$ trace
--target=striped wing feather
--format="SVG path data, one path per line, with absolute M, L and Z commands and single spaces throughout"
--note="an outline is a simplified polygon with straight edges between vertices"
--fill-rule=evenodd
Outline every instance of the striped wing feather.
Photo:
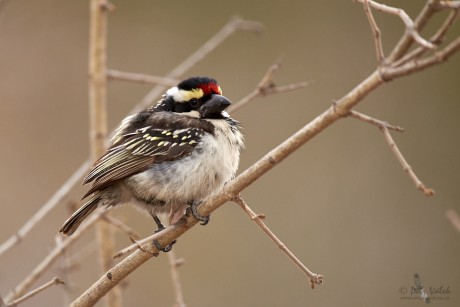
M 158 129 L 151 127 L 145 127 L 123 136 L 123 141 L 117 143 L 108 150 L 106 154 L 97 161 L 85 179 L 84 183 L 94 182 L 92 186 L 84 198 L 96 191 L 108 186 L 115 181 L 141 172 L 149 168 L 152 164 L 167 161 L 178 160 L 192 153 L 203 137 L 207 132 L 200 128 L 187 128 L 178 130 L 166 129 Z

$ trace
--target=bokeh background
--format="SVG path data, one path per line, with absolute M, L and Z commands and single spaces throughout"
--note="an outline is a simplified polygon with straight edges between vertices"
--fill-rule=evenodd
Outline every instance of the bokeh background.
M 307 279 L 256 226 L 236 204 L 228 203 L 213 214 L 211 223 L 206 227 L 196 227 L 182 237 L 174 247 L 176 254 L 186 260 L 180 271 L 186 304 L 193 306 L 419 306 L 422 301 L 401 299 L 400 288 L 413 286 L 413 274 L 418 271 L 425 286 L 450 288 L 444 300 L 432 300 L 432 306 L 460 306 L 460 235 L 445 218 L 445 211 L 451 207 L 459 211 L 460 54 L 447 63 L 384 85 L 367 97 L 356 110 L 407 128 L 404 134 L 392 133 L 400 148 L 423 182 L 436 190 L 436 196 L 429 198 L 417 191 L 394 157 L 377 128 L 352 119 L 344 119 L 327 129 L 243 192 L 243 196 L 255 211 L 267 215 L 266 223 L 311 270 L 325 275 L 325 283 L 313 291 L 309 289 Z M 200 46 L 235 15 L 262 22 L 267 29 L 264 35 L 245 32 L 237 32 L 185 75 L 209 75 L 219 80 L 225 95 L 235 101 L 252 91 L 269 66 L 281 55 L 285 58 L 282 68 L 276 75 L 276 84 L 283 85 L 305 80 L 312 82 L 307 88 L 257 100 L 232 115 L 244 124 L 247 148 L 243 153 L 240 170 L 246 168 L 329 106 L 374 70 L 376 63 L 372 36 L 361 5 L 350 1 L 113 1 L 117 9 L 109 18 L 108 63 L 110 68 L 163 76 Z M 88 58 L 88 1 L 16 1 L 2 1 L 0 12 L 0 181 L 0 242 L 6 240 L 47 200 L 88 156 L 87 62 Z M 78 200 L 87 188 L 77 186 L 61 205 L 43 220 L 25 240 L 0 258 L 0 294 L 5 295 L 37 265 L 53 247 L 56 233 L 69 214 L 67 204 Z M 162 255 L 144 264 L 124 282 L 123 298 L 126 306 L 172 306 L 174 299 L 166 256 Z M 152 86 L 116 81 L 109 84 L 109 122 L 112 130 Z M 94 253 L 83 259 L 68 281 L 71 297 L 77 296 L 99 277 L 97 258 Z M 404 29 L 398 17 L 375 13 L 387 54 Z M 153 222 L 130 207 L 111 211 L 145 236 L 153 232 Z M 60 306 L 66 303 L 61 287 L 56 286 L 26 302 L 22 306 Z M 425 1 L 384 1 L 390 5 L 401 5 L 414 17 Z M 73 251 L 83 250 L 94 241 L 94 232 L 89 232 Z M 57 263 L 36 285 L 61 274 Z M 120 249 L 130 243 L 126 235 L 118 233 L 117 244 Z M 423 35 L 429 36 L 441 19 L 436 17 Z M 460 33 L 458 23 L 449 38 Z

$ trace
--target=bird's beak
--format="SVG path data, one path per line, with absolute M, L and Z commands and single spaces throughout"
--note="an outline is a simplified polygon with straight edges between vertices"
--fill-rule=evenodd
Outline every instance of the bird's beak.
M 231 103 L 227 98 L 221 95 L 214 94 L 207 102 L 203 104 L 199 110 L 199 112 L 202 118 L 210 117 L 213 114 L 219 114 L 227 108 Z

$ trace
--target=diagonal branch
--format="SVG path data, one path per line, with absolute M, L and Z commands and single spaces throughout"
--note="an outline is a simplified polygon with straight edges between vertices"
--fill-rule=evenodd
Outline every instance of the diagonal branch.
M 62 284 L 66 284 L 64 282 L 59 279 L 59 278 L 56 277 L 54 278 L 48 282 L 27 293 L 19 298 L 6 305 L 8 307 L 16 306 L 21 303 L 34 296 L 50 287 L 54 285 Z
M 357 1 L 365 4 L 368 3 L 371 7 L 379 11 L 390 14 L 398 16 L 402 20 L 406 27 L 406 33 L 410 36 L 419 44 L 427 48 L 432 49 L 436 48 L 436 45 L 435 45 L 421 37 L 417 30 L 415 24 L 406 12 L 402 9 L 393 7 L 386 5 L 370 0 L 359 0 Z
M 18 284 L 6 297 L 6 301 L 12 301 L 25 294 L 31 287 L 49 268 L 63 253 L 79 239 L 82 234 L 86 232 L 89 228 L 89 226 L 93 225 L 100 217 L 104 212 L 103 210 L 99 210 L 99 212 L 96 212 L 85 221 L 78 230 L 70 237 L 63 241 L 61 245 L 57 246 L 33 269 L 31 273 Z
M 236 111 L 251 101 L 260 96 L 266 96 L 274 94 L 297 90 L 297 89 L 302 88 L 308 85 L 308 82 L 302 82 L 284 86 L 276 86 L 274 80 L 273 80 L 275 72 L 278 71 L 281 66 L 281 58 L 278 58 L 275 63 L 270 66 L 265 74 L 255 89 L 250 93 L 241 99 L 237 102 L 233 104 L 228 108 L 228 112 L 231 113 Z
M 110 80 L 114 80 L 127 81 L 141 83 L 169 86 L 173 86 L 178 84 L 179 80 L 175 79 L 167 78 L 139 73 L 134 73 L 121 71 L 112 69 L 107 69 L 107 78 Z
M 398 126 L 392 126 L 385 122 L 371 117 L 353 110 L 351 110 L 349 115 L 355 118 L 377 126 L 381 130 L 384 135 L 386 141 L 404 170 L 408 175 L 413 182 L 417 189 L 421 191 L 427 196 L 432 196 L 436 193 L 433 189 L 426 187 L 416 175 L 412 168 L 404 157 L 394 141 L 388 129 L 390 129 L 402 132 L 404 130 Z
M 315 285 L 321 285 L 323 281 L 323 276 L 312 272 L 297 258 L 277 236 L 268 228 L 262 220 L 266 216 L 256 214 L 246 203 L 241 197 L 242 196 L 238 195 L 232 200 L 237 204 L 247 213 L 250 217 L 264 232 L 295 264 L 306 274 L 309 279 L 311 288 L 314 289 Z
M 384 54 L 382 41 L 381 38 L 381 32 L 377 25 L 377 24 L 370 8 L 369 4 L 369 0 L 364 0 L 363 3 L 363 8 L 368 20 L 372 31 L 374 36 L 374 42 L 376 51 L 376 55 L 378 63 L 382 63 L 385 58 Z
M 459 231 L 460 233 L 460 217 L 456 211 L 452 209 L 450 209 L 445 212 L 445 214 L 446 216 L 455 229 Z

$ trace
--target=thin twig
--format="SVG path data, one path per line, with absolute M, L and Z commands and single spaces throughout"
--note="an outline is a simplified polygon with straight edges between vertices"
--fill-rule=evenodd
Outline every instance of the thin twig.
M 416 42 L 425 47 L 431 49 L 435 49 L 437 45 L 435 45 L 421 37 L 416 28 L 413 21 L 406 12 L 402 9 L 393 7 L 386 5 L 370 0 L 356 0 L 362 3 L 367 3 L 373 8 L 379 11 L 390 14 L 398 16 L 402 20 L 406 27 L 406 31 Z
M 90 228 L 88 227 L 92 225 L 101 217 L 99 216 L 105 212 L 103 210 L 99 210 L 85 220 L 76 232 L 70 237 L 63 241 L 61 245 L 57 246 L 33 269 L 31 273 L 14 288 L 6 297 L 6 301 L 12 301 L 25 294 L 31 287 L 48 269 L 63 253 L 79 239 L 82 234 L 86 232 Z
M 397 126 L 392 125 L 386 122 L 364 114 L 356 111 L 355 110 L 351 110 L 349 114 L 350 116 L 355 118 L 366 122 L 377 126 L 379 128 L 383 127 L 381 126 L 386 126 L 387 128 L 395 131 L 402 132 L 404 131 L 404 128 Z
M 40 221 L 58 204 L 67 196 L 70 191 L 81 179 L 85 174 L 90 166 L 90 161 L 85 161 L 64 183 L 43 206 L 20 228 L 17 233 L 13 235 L 3 243 L 0 247 L 0 256 L 7 251 L 20 242 L 37 224 Z
M 113 256 L 114 259 L 121 257 L 134 251 L 138 249 L 141 249 L 143 245 L 154 240 L 155 240 L 160 237 L 160 233 L 159 232 L 151 235 L 143 239 L 139 240 L 134 240 L 132 237 L 133 244 L 130 245 L 121 250 L 115 254 Z
M 455 229 L 460 232 L 460 217 L 455 210 L 451 209 L 450 209 L 445 212 L 446 216 Z
M 429 40 L 431 42 L 439 46 L 443 41 L 447 33 L 450 28 L 454 23 L 459 16 L 460 10 L 452 10 L 446 19 L 443 24 L 437 31 Z M 419 45 L 419 47 L 409 52 L 398 60 L 391 64 L 391 66 L 396 67 L 406 63 L 411 60 L 419 58 L 425 54 L 429 50 Z
M 440 9 L 452 9 L 456 10 L 460 9 L 460 1 L 438 1 L 436 7 Z
M 244 106 L 251 101 L 260 96 L 266 96 L 274 94 L 297 90 L 297 89 L 302 88 L 308 85 L 308 82 L 302 82 L 294 84 L 283 86 L 276 86 L 273 79 L 275 73 L 281 66 L 281 58 L 278 58 L 275 63 L 270 66 L 265 74 L 254 90 L 244 97 L 237 102 L 233 104 L 228 108 L 228 112 L 230 113 L 234 112 Z
M 364 0 L 363 5 L 364 11 L 366 15 L 372 31 L 373 32 L 375 48 L 376 50 L 376 56 L 378 63 L 383 63 L 384 57 L 385 59 L 384 55 L 383 46 L 381 38 L 381 32 L 377 25 L 377 24 L 370 8 L 368 0 Z
M 174 252 L 172 250 L 167 253 L 169 262 L 171 277 L 172 282 L 175 295 L 175 302 L 174 307 L 185 307 L 184 299 L 183 295 L 182 286 L 180 280 L 178 271 L 178 267 L 184 263 L 184 262 L 183 258 L 177 259 Z
M 154 84 L 169 86 L 173 86 L 178 84 L 179 80 L 144 74 L 140 73 L 136 73 L 120 71 L 112 69 L 107 69 L 107 76 L 109 80 L 115 80 L 135 82 L 139 83 Z
M 413 182 L 417 189 L 421 191 L 427 196 L 432 196 L 436 193 L 433 189 L 426 187 L 416 175 L 412 168 L 404 157 L 394 141 L 388 129 L 399 131 L 403 131 L 402 127 L 396 126 L 392 126 L 385 122 L 371 117 L 353 110 L 350 111 L 350 116 L 366 122 L 377 126 L 381 130 L 384 135 L 386 141 L 389 146 L 405 171 Z
M 59 279 L 59 278 L 56 277 L 54 278 L 48 282 L 24 295 L 8 304 L 8 307 L 12 306 L 16 306 L 21 303 L 41 292 L 54 285 L 62 284 L 66 284 L 64 282 Z
M 311 288 L 314 289 L 315 285 L 321 285 L 323 281 L 323 275 L 317 274 L 312 272 L 291 252 L 286 246 L 266 225 L 262 220 L 266 216 L 256 214 L 239 195 L 232 200 L 241 207 L 250 217 L 264 232 L 295 264 L 306 274 L 309 279 Z
M 125 233 L 129 236 L 137 240 L 138 239 L 140 238 L 140 235 L 134 230 L 129 226 L 124 223 L 120 220 L 109 215 L 104 214 L 102 217 L 105 221 L 114 226 L 118 229 Z
M 380 73 L 382 80 L 389 81 L 395 78 L 400 77 L 411 74 L 417 71 L 420 71 L 434 65 L 438 64 L 447 60 L 454 54 L 460 50 L 460 37 L 458 37 L 450 43 L 441 50 L 437 52 L 431 56 L 419 59 L 412 60 L 398 67 L 385 66 L 381 68 Z
M 424 6 L 414 21 L 414 26 L 413 30 L 420 33 L 423 29 L 428 23 L 428 22 L 437 11 L 436 4 L 439 0 L 427 0 Z M 407 30 L 395 46 L 387 58 L 387 63 L 392 63 L 400 58 L 406 54 L 412 45 L 414 41 L 413 37 Z

